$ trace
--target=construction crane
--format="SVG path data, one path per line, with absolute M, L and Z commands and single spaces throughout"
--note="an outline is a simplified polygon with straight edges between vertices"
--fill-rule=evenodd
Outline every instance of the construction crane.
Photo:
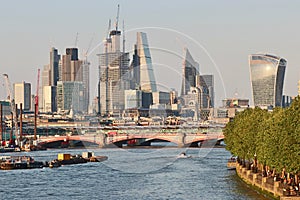
M 40 74 L 40 69 L 38 69 L 37 82 L 36 89 L 35 104 L 36 110 L 38 115 L 39 101 L 39 88 Z
M 78 37 L 79 33 L 77 32 L 75 40 L 74 47 L 77 47 L 78 39 Z
M 37 138 L 37 118 L 39 106 L 39 87 L 40 73 L 40 69 L 38 69 L 37 81 L 36 90 L 35 102 L 34 119 L 34 140 L 38 139 Z
M 87 57 L 91 47 L 93 41 L 95 36 L 95 35 L 94 33 L 89 43 L 87 50 L 85 51 L 83 57 L 84 55 L 84 60 L 87 60 Z
M 12 115 L 13 116 L 17 116 L 17 112 L 15 104 L 15 101 L 12 95 L 11 85 L 10 82 L 9 78 L 7 74 L 3 74 L 5 81 L 6 87 L 8 98 L 10 104 Z M 17 140 L 19 143 L 18 139 L 19 141 L 18 130 L 18 118 L 16 117 L 14 117 L 14 120 L 15 134 Z M 13 128 L 13 125 L 12 126 Z
M 120 7 L 118 3 L 118 6 L 117 13 L 115 25 L 116 31 L 118 31 L 118 27 L 119 17 L 119 9 Z
M 123 53 L 125 53 L 125 24 L 123 19 Z
M 110 36 L 111 23 L 111 19 L 109 19 L 108 28 L 106 34 L 106 38 L 105 39 L 106 41 L 109 40 Z

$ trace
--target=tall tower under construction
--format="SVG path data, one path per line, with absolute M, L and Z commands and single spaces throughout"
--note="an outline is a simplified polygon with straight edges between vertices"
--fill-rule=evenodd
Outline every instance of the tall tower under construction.
M 118 11 L 115 28 L 110 31 L 107 37 L 104 42 L 104 53 L 98 54 L 99 60 L 99 82 L 98 89 L 99 101 L 98 110 L 99 114 L 104 115 L 120 115 L 123 110 L 124 110 L 125 106 L 124 91 L 130 89 L 129 70 L 129 53 L 122 51 L 120 47 L 121 32 L 118 28 L 119 8 L 118 6 Z

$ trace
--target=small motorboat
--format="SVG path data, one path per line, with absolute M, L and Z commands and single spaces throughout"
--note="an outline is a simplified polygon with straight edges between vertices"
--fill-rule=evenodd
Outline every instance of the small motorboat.
M 183 152 L 181 153 L 176 157 L 179 158 L 191 158 L 191 156 L 186 154 L 187 153 Z

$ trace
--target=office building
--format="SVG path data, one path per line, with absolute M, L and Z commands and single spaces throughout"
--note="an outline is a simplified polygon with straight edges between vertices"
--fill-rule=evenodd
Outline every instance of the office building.
M 89 105 L 90 99 L 90 77 L 89 79 L 90 73 L 90 62 L 86 61 L 88 60 L 86 59 L 82 61 L 81 69 L 82 71 L 82 78 L 83 86 L 84 106 L 83 110 L 86 112 L 88 112 Z
M 182 83 L 181 96 L 186 95 L 187 95 L 190 90 L 190 87 L 196 87 L 196 76 L 199 75 L 199 64 L 195 61 L 194 60 L 189 51 L 186 47 L 185 49 L 185 52 L 183 64 L 183 76 Z
M 44 86 L 50 86 L 51 84 L 51 72 L 50 65 L 44 65 L 44 66 L 41 72 L 41 79 L 39 87 L 39 110 L 43 112 L 44 111 L 43 104 L 44 106 L 43 100 L 44 96 L 43 95 L 43 90 Z
M 154 105 L 165 104 L 163 105 L 167 104 L 170 104 L 170 94 L 169 92 L 165 92 L 159 91 L 157 92 L 152 92 L 153 104 Z
M 83 92 L 83 83 L 78 81 L 58 81 L 57 84 L 57 110 L 60 111 L 69 111 L 72 109 L 75 113 L 79 112 L 83 112 L 84 101 Z
M 253 54 L 249 56 L 250 75 L 252 88 L 252 92 L 254 105 L 263 108 L 272 108 L 278 106 L 282 106 L 282 96 L 285 70 L 287 63 L 285 59 L 280 57 L 267 54 Z
M 11 114 L 11 109 L 10 102 L 8 101 L 0 101 L 0 103 L 2 106 L 2 112 L 3 116 L 10 116 Z
M 197 87 L 201 90 L 201 103 L 200 108 L 213 108 L 214 106 L 214 79 L 213 75 L 197 75 L 196 78 L 196 83 Z
M 138 90 L 125 90 L 125 109 L 136 109 L 141 108 L 142 104 L 142 91 Z
M 83 79 L 83 72 L 81 67 L 82 63 L 82 61 L 78 60 L 78 49 L 76 48 L 67 48 L 66 50 L 66 54 L 62 56 L 61 71 L 61 81 L 82 81 Z
M 31 84 L 29 83 L 24 82 L 20 83 L 15 83 L 14 86 L 14 96 L 15 102 L 18 106 L 20 109 L 20 103 L 22 103 L 24 112 L 25 111 L 30 111 L 31 109 Z
M 49 66 L 51 75 L 50 77 L 49 75 L 50 81 L 49 85 L 54 86 L 58 85 L 57 84 L 58 79 L 59 81 L 59 65 L 60 55 L 58 54 L 58 50 L 53 47 L 52 46 L 50 53 L 50 66 Z
M 227 98 L 222 100 L 222 107 L 225 108 L 248 108 L 249 106 L 249 99 L 232 98 Z
M 282 107 L 285 108 L 289 107 L 292 103 L 293 101 L 293 97 L 285 95 L 283 95 L 282 98 Z
M 57 111 L 56 94 L 56 86 L 44 86 L 43 89 L 43 112 L 55 112 Z
M 147 36 L 147 34 L 142 32 L 137 32 L 137 42 L 136 46 L 138 62 L 135 64 L 139 64 L 135 66 L 134 70 L 137 74 L 133 75 L 135 76 L 137 80 L 137 84 L 142 91 L 153 92 L 157 92 L 156 81 L 155 82 L 154 70 L 152 64 L 152 60 L 149 47 Z

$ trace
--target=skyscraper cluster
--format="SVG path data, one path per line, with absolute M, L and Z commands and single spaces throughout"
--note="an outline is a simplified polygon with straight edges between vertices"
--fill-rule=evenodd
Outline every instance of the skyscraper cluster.
M 121 50 L 121 37 L 122 33 L 118 28 L 116 22 L 116 27 L 110 31 L 105 41 L 103 53 L 98 54 L 99 60 L 98 105 L 98 115 L 116 116 L 119 115 L 125 116 L 128 111 L 135 109 L 147 116 L 152 114 L 170 115 L 179 114 L 182 105 L 189 108 L 189 98 L 196 99 L 197 108 L 194 108 L 198 114 L 200 108 L 210 108 L 214 106 L 214 81 L 212 75 L 205 75 L 201 76 L 199 73 L 199 65 L 192 57 L 188 49 L 185 49 L 181 98 L 187 101 L 178 101 L 178 95 L 176 91 L 158 91 L 154 74 L 154 69 L 152 63 L 151 53 L 148 41 L 147 34 L 143 32 L 137 32 L 137 38 L 133 48 L 133 55 L 130 63 L 129 53 L 125 52 L 124 43 L 125 41 L 123 36 L 123 50 Z M 199 91 L 196 95 L 194 91 Z
M 185 47 L 185 53 L 183 63 L 183 72 L 182 81 L 181 98 L 180 96 L 182 107 L 182 113 L 181 111 L 182 116 L 192 117 L 196 120 L 202 119 L 206 119 L 209 117 L 210 109 L 214 107 L 214 80 L 213 75 L 201 75 L 199 69 L 199 65 L 193 58 L 189 50 Z
M 125 109 L 132 108 L 140 108 L 146 105 L 147 109 L 152 103 L 152 93 L 157 91 L 151 57 L 148 41 L 146 33 L 140 32 L 137 33 L 137 41 L 134 47 L 134 52 L 132 61 L 130 65 L 129 53 L 124 50 L 121 50 L 120 40 L 121 36 L 121 31 L 116 28 L 111 30 L 105 41 L 103 53 L 98 54 L 99 60 L 99 81 L 98 92 L 99 96 L 98 107 L 98 113 L 101 115 L 117 115 L 123 113 Z M 123 47 L 124 45 L 124 39 L 123 41 Z M 150 103 L 144 103 L 148 101 Z
M 47 65 L 45 65 L 42 71 L 41 82 L 39 96 L 39 107 L 40 111 L 45 112 L 61 112 L 73 110 L 77 112 L 86 113 L 88 112 L 89 100 L 89 62 L 86 60 L 79 60 L 78 55 L 78 48 L 67 48 L 64 55 L 59 55 L 58 50 L 53 47 L 50 51 L 50 63 Z

